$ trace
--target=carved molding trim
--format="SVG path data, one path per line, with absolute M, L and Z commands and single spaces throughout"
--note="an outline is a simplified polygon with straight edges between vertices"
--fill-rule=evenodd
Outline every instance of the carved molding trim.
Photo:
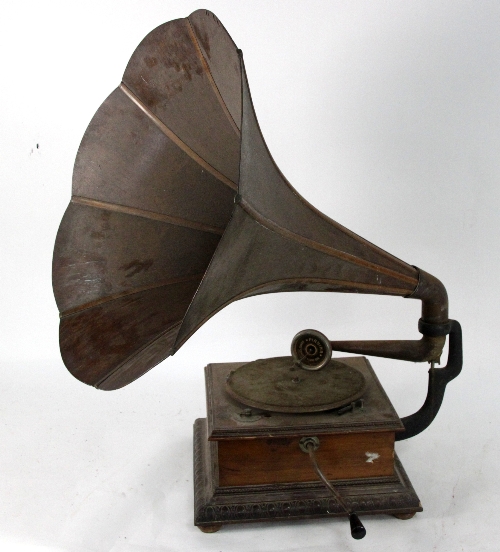
M 194 428 L 194 491 L 195 525 L 306 518 L 330 516 L 345 516 L 344 512 L 336 500 L 316 483 L 306 483 L 225 488 L 215 488 L 214 462 L 211 457 L 209 443 L 206 438 L 207 430 L 207 419 L 197 419 Z M 395 462 L 397 477 L 379 478 L 343 481 L 339 488 L 348 506 L 359 514 L 376 514 L 411 513 L 422 511 L 420 502 L 399 460 L 396 455 Z

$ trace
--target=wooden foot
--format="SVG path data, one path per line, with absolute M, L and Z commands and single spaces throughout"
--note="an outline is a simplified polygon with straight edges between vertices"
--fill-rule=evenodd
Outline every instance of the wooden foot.
M 222 524 L 215 524 L 211 525 L 207 525 L 199 526 L 198 527 L 202 532 L 207 533 L 213 533 L 218 531 L 222 528 Z
M 415 512 L 411 513 L 408 513 L 392 514 L 393 516 L 394 517 L 398 519 L 405 520 L 411 519 L 415 514 Z

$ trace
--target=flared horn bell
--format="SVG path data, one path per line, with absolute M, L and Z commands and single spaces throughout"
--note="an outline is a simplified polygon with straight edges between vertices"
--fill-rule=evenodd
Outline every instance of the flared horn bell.
M 316 210 L 295 191 L 276 166 L 264 141 L 254 111 L 244 67 L 242 62 L 242 130 L 239 186 L 231 219 L 202 281 L 185 316 L 176 341 L 176 347 L 180 346 L 209 318 L 226 305 L 236 300 L 258 294 L 288 291 L 329 291 L 371 293 L 406 296 L 414 291 L 418 283 L 418 271 L 412 267 L 356 235 Z
M 53 264 L 53 288 L 61 315 L 60 342 L 62 357 L 70 372 L 81 381 L 102 389 L 118 389 L 134 380 L 173 353 L 209 318 L 232 301 L 253 295 L 285 291 L 328 291 L 370 293 L 416 297 L 424 301 L 424 324 L 441 324 L 447 321 L 446 294 L 438 281 L 368 242 L 317 211 L 292 188 L 276 166 L 264 142 L 254 112 L 241 54 L 213 13 L 201 9 L 187 18 L 169 22 L 152 31 L 136 49 L 125 71 L 122 84 L 104 102 L 92 120 L 82 140 L 75 163 L 72 198 L 63 219 L 56 240 Z

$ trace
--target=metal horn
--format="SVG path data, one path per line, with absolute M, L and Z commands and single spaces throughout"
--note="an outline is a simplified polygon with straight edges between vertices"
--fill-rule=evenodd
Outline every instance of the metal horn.
M 75 163 L 72 198 L 60 226 L 54 251 L 53 272 L 54 291 L 61 315 L 60 334 L 61 354 L 70 372 L 81 381 L 105 390 L 123 387 L 178 350 L 202 324 L 232 301 L 260 294 L 287 291 L 326 291 L 368 293 L 421 299 L 420 341 L 374 341 L 332 342 L 332 349 L 416 361 L 438 360 L 451 325 L 445 288 L 435 277 L 392 256 L 319 212 L 295 191 L 276 166 L 263 139 L 252 103 L 242 56 L 220 22 L 209 12 L 200 9 L 187 18 L 169 22 L 152 31 L 140 44 L 128 63 L 122 82 L 97 111 L 84 136 Z

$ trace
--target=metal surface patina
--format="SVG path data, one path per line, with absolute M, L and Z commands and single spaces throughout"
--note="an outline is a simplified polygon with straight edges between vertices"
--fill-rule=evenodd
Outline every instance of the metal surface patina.
M 254 295 L 288 291 L 316 291 L 368 293 L 416 298 L 422 300 L 421 341 L 331 341 L 322 362 L 329 362 L 329 349 L 415 361 L 437 361 L 453 322 L 448 319 L 448 302 L 445 288 L 435 277 L 394 257 L 320 213 L 293 189 L 272 159 L 259 128 L 251 98 L 242 55 L 223 26 L 211 12 L 199 9 L 188 17 L 163 24 L 146 36 L 132 55 L 120 84 L 100 106 L 85 132 L 75 162 L 71 201 L 60 225 L 53 256 L 53 287 L 60 314 L 60 349 L 67 368 L 77 379 L 106 391 L 123 387 L 178 350 L 203 323 L 231 302 Z M 300 354 L 313 370 L 322 346 L 303 342 Z

